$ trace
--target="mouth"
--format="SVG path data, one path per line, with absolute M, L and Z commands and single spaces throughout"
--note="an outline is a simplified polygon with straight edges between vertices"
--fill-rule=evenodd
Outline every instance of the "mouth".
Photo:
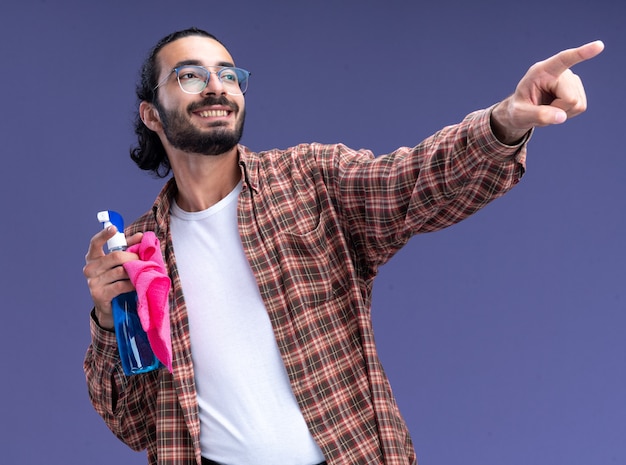
M 229 101 L 222 97 L 223 98 L 208 98 L 201 102 L 191 105 L 189 109 L 192 114 L 203 119 L 226 119 L 235 114 L 238 109 L 237 105 Z
M 194 113 L 199 116 L 203 118 L 212 118 L 227 117 L 231 112 L 230 110 L 218 109 L 209 109 L 207 110 L 203 110 L 195 112 Z

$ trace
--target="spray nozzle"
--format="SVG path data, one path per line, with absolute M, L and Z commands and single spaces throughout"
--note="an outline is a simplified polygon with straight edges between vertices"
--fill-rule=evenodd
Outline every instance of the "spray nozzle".
M 125 250 L 127 246 L 126 239 L 124 233 L 124 222 L 122 217 L 118 212 L 108 210 L 106 211 L 101 211 L 97 213 L 97 220 L 102 223 L 104 229 L 112 225 L 116 227 L 117 233 L 112 238 L 107 241 L 107 245 L 109 252 L 119 250 Z

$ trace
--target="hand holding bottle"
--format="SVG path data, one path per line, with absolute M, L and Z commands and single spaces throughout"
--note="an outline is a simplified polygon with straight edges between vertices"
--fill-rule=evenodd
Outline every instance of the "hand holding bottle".
M 114 225 L 102 230 L 92 237 L 85 259 L 86 263 L 83 272 L 87 280 L 90 293 L 94 303 L 96 317 L 100 326 L 106 329 L 114 329 L 111 300 L 121 294 L 133 291 L 134 288 L 122 264 L 129 261 L 138 259 L 137 255 L 129 252 L 119 251 L 106 254 L 104 248 L 106 242 L 115 236 L 118 232 Z M 143 234 L 138 233 L 127 238 L 128 247 L 140 242 Z

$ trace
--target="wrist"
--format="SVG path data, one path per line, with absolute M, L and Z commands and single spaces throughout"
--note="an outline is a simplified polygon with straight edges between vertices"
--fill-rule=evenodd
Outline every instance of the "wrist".
M 510 121 L 508 110 L 508 106 L 510 98 L 508 98 L 495 106 L 492 111 L 490 117 L 490 123 L 493 134 L 503 144 L 512 146 L 517 145 L 521 142 L 528 133 L 530 129 L 522 128 L 516 128 Z
M 110 312 L 108 313 L 101 310 L 95 307 L 92 313 L 92 316 L 96 324 L 101 328 L 105 330 L 112 331 L 114 330 L 114 323 L 112 315 Z

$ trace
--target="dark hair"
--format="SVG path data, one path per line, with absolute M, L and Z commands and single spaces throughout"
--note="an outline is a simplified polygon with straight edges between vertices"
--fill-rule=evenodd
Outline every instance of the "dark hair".
M 130 149 L 130 157 L 141 169 L 151 171 L 156 177 L 163 178 L 170 174 L 171 167 L 165 150 L 157 134 L 145 126 L 137 110 L 134 122 L 134 130 L 137 137 L 137 146 Z M 142 67 L 139 81 L 136 86 L 136 95 L 139 103 L 144 101 L 158 105 L 156 93 L 154 89 L 157 85 L 157 79 L 160 71 L 156 63 L 156 56 L 164 46 L 179 39 L 190 36 L 204 36 L 220 42 L 215 36 L 203 30 L 194 27 L 172 33 L 160 40 L 149 53 Z

